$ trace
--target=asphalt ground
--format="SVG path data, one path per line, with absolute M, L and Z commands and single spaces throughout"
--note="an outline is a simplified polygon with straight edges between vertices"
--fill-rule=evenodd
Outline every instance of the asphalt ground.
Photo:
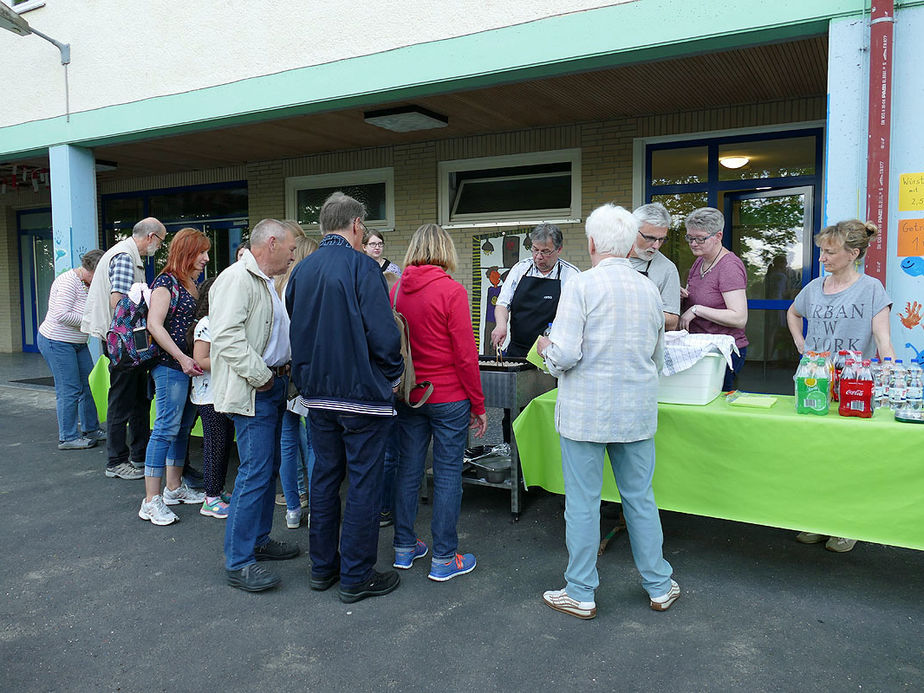
M 476 571 L 442 584 L 426 580 L 427 558 L 401 574 L 401 586 L 390 595 L 344 606 L 333 589 L 322 593 L 309 591 L 307 556 L 271 565 L 283 577 L 281 588 L 262 594 L 247 594 L 225 585 L 222 553 L 223 521 L 199 516 L 197 506 L 179 506 L 180 524 L 158 528 L 136 517 L 143 493 L 142 482 L 104 478 L 105 450 L 57 451 L 53 396 L 48 389 L 14 389 L 0 385 L 0 556 L 0 691 L 316 690 L 321 691 L 441 690 L 762 691 L 924 691 L 924 553 L 864 543 L 843 556 L 796 543 L 790 531 L 667 512 L 662 513 L 665 553 L 684 592 L 666 614 L 650 611 L 624 535 L 617 536 L 601 558 L 596 620 L 583 621 L 552 611 L 541 602 L 541 591 L 561 587 L 566 559 L 562 498 L 542 491 L 530 493 L 519 523 L 511 522 L 506 492 L 466 486 L 459 525 L 461 550 L 477 554 Z M 279 509 L 274 536 L 308 547 L 307 529 L 287 530 Z M 391 565 L 391 528 L 380 532 L 379 569 Z M 417 529 L 429 541 L 429 506 L 422 505 Z M 605 531 L 614 521 L 609 510 L 601 520 Z M 192 459 L 197 462 L 201 450 L 196 440 Z

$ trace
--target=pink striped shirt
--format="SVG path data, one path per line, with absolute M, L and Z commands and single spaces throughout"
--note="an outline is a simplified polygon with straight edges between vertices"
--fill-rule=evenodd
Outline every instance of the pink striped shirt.
M 56 277 L 51 287 L 46 317 L 39 327 L 39 332 L 48 339 L 71 343 L 86 343 L 89 336 L 79 330 L 89 289 L 78 276 L 76 270 L 70 270 Z

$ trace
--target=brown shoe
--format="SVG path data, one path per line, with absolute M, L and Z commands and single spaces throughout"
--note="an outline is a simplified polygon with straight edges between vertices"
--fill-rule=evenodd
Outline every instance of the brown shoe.
M 285 507 L 286 505 L 285 495 L 282 493 L 276 495 L 275 500 L 275 505 Z

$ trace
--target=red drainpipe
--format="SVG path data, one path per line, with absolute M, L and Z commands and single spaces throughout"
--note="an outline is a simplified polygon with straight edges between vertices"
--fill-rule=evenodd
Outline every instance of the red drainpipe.
M 894 0 L 872 0 L 870 23 L 868 154 L 867 187 L 867 219 L 873 221 L 880 230 L 868 251 L 865 266 L 866 273 L 886 283 L 889 174 L 891 118 Z

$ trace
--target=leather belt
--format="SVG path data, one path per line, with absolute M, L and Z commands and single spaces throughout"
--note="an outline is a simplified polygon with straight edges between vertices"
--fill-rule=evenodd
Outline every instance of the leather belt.
M 289 376 L 291 369 L 291 363 L 287 363 L 282 365 L 269 367 L 274 376 Z

